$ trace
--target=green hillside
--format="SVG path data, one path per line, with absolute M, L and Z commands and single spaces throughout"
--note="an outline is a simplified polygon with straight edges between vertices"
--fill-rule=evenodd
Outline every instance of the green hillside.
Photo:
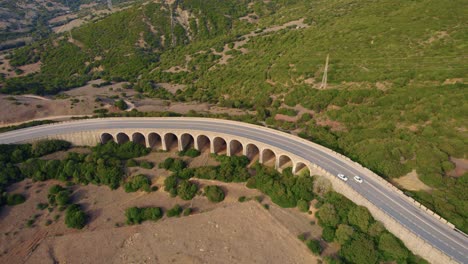
M 297 133 L 301 136 L 336 150 L 363 164 L 387 179 L 397 178 L 415 169 L 421 180 L 431 187 L 431 191 L 407 192 L 468 233 L 468 174 L 456 177 L 448 176 L 456 166 L 449 158 L 467 159 L 467 130 L 468 97 L 466 81 L 467 31 L 464 0 L 290 0 L 252 1 L 180 0 L 174 5 L 150 3 L 133 7 L 72 31 L 73 41 L 68 35 L 46 40 L 18 50 L 12 55 L 12 64 L 17 66 L 40 60 L 43 64 L 41 72 L 30 76 L 5 80 L 0 91 L 4 93 L 27 93 L 50 94 L 81 85 L 92 79 L 123 80 L 131 82 L 133 88 L 150 97 L 160 97 L 171 100 L 208 102 L 230 107 L 245 108 L 257 111 L 257 122 Z M 275 116 L 278 111 L 295 114 L 283 109 L 298 105 L 313 111 L 298 117 L 296 122 L 276 120 Z M 188 88 L 173 95 L 153 85 L 160 82 L 187 84 Z M 330 57 L 327 89 L 319 89 L 327 53 Z M 296 21 L 278 31 L 273 27 Z M 301 21 L 306 25 L 296 27 Z

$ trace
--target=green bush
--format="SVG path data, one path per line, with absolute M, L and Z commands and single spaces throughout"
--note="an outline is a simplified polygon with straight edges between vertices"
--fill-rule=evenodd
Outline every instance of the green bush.
M 138 162 L 137 161 L 133 159 L 129 159 L 128 161 L 127 159 L 126 166 L 129 167 L 134 167 L 138 166 Z
M 333 242 L 333 241 L 335 238 L 335 229 L 331 227 L 325 227 L 322 232 L 322 237 L 325 241 L 329 242 Z
M 139 166 L 146 169 L 151 169 L 155 166 L 154 165 L 152 162 L 145 161 L 141 161 L 143 162 L 140 162 Z
M 19 194 L 7 194 L 6 197 L 6 204 L 10 206 L 14 206 L 25 202 L 26 200 L 26 199 L 23 195 Z
M 306 201 L 301 199 L 297 201 L 297 205 L 298 209 L 302 212 L 308 212 L 309 208 L 309 203 Z
M 310 251 L 315 255 L 320 255 L 322 251 L 322 248 L 319 241 L 317 240 L 312 239 L 307 241 L 306 244 Z
M 75 204 L 73 204 L 68 207 L 65 214 L 65 224 L 70 228 L 81 229 L 85 226 L 87 221 L 87 217 L 85 213 L 82 210 L 79 205 Z
M 180 156 L 186 156 L 194 158 L 195 157 L 200 156 L 201 152 L 195 149 L 191 148 L 192 149 L 183 150 L 185 151 L 181 151 L 177 154 Z
M 114 104 L 114 106 L 115 106 L 121 110 L 126 110 L 128 107 L 127 103 L 122 99 L 117 100 Z
M 55 195 L 55 201 L 58 206 L 65 206 L 69 204 L 71 200 L 70 196 L 70 192 L 67 190 L 63 190 L 59 192 Z
M 225 197 L 225 194 L 223 190 L 218 186 L 212 185 L 214 186 L 205 186 L 204 188 L 204 192 L 206 196 L 211 202 L 215 202 L 215 203 L 223 201 Z
M 124 185 L 125 192 L 135 192 L 140 190 L 143 191 L 147 192 L 151 192 L 151 181 L 147 176 L 139 174 L 139 175 L 134 176 L 130 177 Z
M 163 217 L 163 213 L 160 207 L 149 207 L 143 208 L 135 207 L 131 207 L 126 209 L 125 213 L 126 219 L 127 217 L 126 223 L 130 225 L 136 224 L 140 224 L 141 222 L 149 220 L 154 221 L 156 221 Z
M 182 212 L 183 209 L 182 208 L 180 205 L 176 204 L 175 206 L 167 211 L 166 214 L 169 217 L 175 217 L 175 216 L 179 217 Z
M 182 180 L 178 183 L 177 190 L 177 194 L 181 199 L 186 200 L 191 200 L 196 194 L 198 190 L 198 186 L 197 185 L 186 180 Z

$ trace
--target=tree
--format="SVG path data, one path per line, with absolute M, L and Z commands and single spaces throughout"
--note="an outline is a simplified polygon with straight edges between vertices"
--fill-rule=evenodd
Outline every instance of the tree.
M 368 234 L 369 234 L 374 237 L 379 236 L 384 230 L 385 232 L 385 228 L 381 222 L 375 222 L 371 224 L 368 230 Z
M 366 238 L 362 234 L 353 240 L 349 244 L 345 244 L 340 251 L 340 255 L 348 261 L 352 263 L 372 264 L 377 263 L 378 258 L 378 254 L 375 249 L 374 244 L 372 241 Z
M 167 214 L 168 217 L 172 217 L 176 216 L 179 217 L 182 212 L 183 209 L 182 208 L 180 205 L 176 204 L 173 208 L 169 209 L 166 214 Z
M 181 199 L 186 200 L 191 200 L 195 195 L 198 190 L 198 189 L 197 185 L 186 180 L 181 180 L 177 187 L 177 194 Z
M 353 225 L 359 227 L 361 231 L 366 232 L 367 232 L 369 224 L 369 221 L 372 219 L 370 214 L 366 208 L 362 206 L 357 206 L 350 210 L 348 214 L 348 222 Z
M 86 224 L 87 218 L 86 214 L 82 211 L 79 205 L 75 204 L 73 204 L 68 207 L 66 211 L 65 220 L 65 224 L 70 228 L 82 229 Z
M 352 227 L 345 224 L 340 224 L 337 229 L 335 233 L 335 237 L 336 241 L 342 245 L 346 243 L 352 236 L 354 232 L 353 228 Z
M 322 248 L 319 241 L 314 239 L 306 241 L 306 244 L 310 251 L 315 255 L 319 255 L 321 253 L 322 249 Z
M 151 183 L 150 179 L 147 176 L 140 174 L 130 178 L 124 185 L 124 188 L 126 192 L 135 192 L 139 190 L 146 191 L 144 192 L 149 192 L 151 191 L 150 187 Z
M 59 192 L 55 195 L 55 200 L 58 206 L 64 206 L 70 203 L 70 194 L 68 190 L 63 190 Z
M 300 199 L 299 201 L 298 199 L 297 205 L 298 209 L 302 212 L 308 212 L 309 208 L 309 203 L 307 201 Z
M 318 218 L 321 225 L 334 227 L 334 226 L 338 225 L 339 221 L 340 221 L 339 216 L 338 216 L 334 206 L 331 204 L 327 203 L 322 206 L 317 213 L 316 212 Z
M 335 236 L 335 229 L 327 226 L 327 227 L 324 228 L 322 232 L 322 237 L 324 240 L 328 242 L 332 242 L 334 240 Z
M 128 107 L 127 103 L 122 99 L 120 99 L 118 100 L 113 104 L 121 110 L 126 110 Z
M 393 235 L 388 233 L 385 233 L 380 236 L 378 247 L 383 253 L 384 256 L 386 260 L 396 260 L 399 262 L 405 260 L 408 256 L 409 252 Z
M 206 186 L 204 189 L 206 196 L 211 202 L 219 202 L 223 201 L 225 197 L 225 193 L 224 192 L 219 186 L 214 186 Z
M 19 194 L 8 194 L 6 197 L 6 204 L 10 206 L 18 205 L 19 204 L 24 203 L 26 199 L 23 195 Z

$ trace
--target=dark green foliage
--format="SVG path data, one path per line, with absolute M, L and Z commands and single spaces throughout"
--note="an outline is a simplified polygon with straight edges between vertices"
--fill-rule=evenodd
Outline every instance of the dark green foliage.
M 377 263 L 378 257 L 378 253 L 375 249 L 374 242 L 368 239 L 361 235 L 356 238 L 352 240 L 349 244 L 345 244 L 340 251 L 340 255 L 341 255 L 347 260 L 352 263 L 362 263 L 364 264 L 369 263 L 369 264 L 373 263 Z
M 319 241 L 314 239 L 306 241 L 306 244 L 310 251 L 315 255 L 320 255 L 322 248 Z
M 66 141 L 60 140 L 45 140 L 43 141 L 39 141 L 33 144 L 32 149 L 32 154 L 37 157 L 40 157 L 47 154 L 62 150 L 66 150 L 70 148 L 71 144 L 71 143 Z
M 150 192 L 151 190 L 151 182 L 149 178 L 147 176 L 139 174 L 139 175 L 134 176 L 130 177 L 124 185 L 125 192 L 135 192 L 141 190 L 141 191 Z
M 242 196 L 238 198 L 238 201 L 240 202 L 244 202 L 248 199 L 244 196 Z
M 284 169 L 282 175 L 273 169 L 264 167 L 257 164 L 255 167 L 255 177 L 250 178 L 247 184 L 247 187 L 252 188 L 256 188 L 269 195 L 273 202 L 282 207 L 296 207 L 299 200 L 310 201 L 313 199 L 313 179 L 310 177 L 295 176 L 292 174 L 290 169 Z
M 393 260 L 402 261 L 406 260 L 408 256 L 408 251 L 404 246 L 401 241 L 400 241 L 390 233 L 385 233 L 380 236 L 380 237 L 378 245 L 379 250 L 384 253 L 384 258 L 389 260 Z
M 177 178 L 175 175 L 172 175 L 168 177 L 164 180 L 164 190 L 168 192 L 171 192 L 172 190 L 176 190 L 177 184 L 178 183 Z
M 393 261 L 414 263 L 412 260 L 417 258 L 406 249 L 400 241 L 386 231 L 384 227 L 380 222 L 376 222 L 365 207 L 355 205 L 345 197 L 333 191 L 328 193 L 323 197 L 324 203 L 319 209 L 316 214 L 319 220 L 319 224 L 323 227 L 323 231 L 322 236 L 325 241 L 330 242 L 334 241 L 341 244 L 340 257 L 347 262 L 354 263 L 372 263 Z
M 191 214 L 192 210 L 191 208 L 185 208 L 182 213 L 183 216 L 187 216 Z
M 134 143 L 129 141 L 122 144 L 118 144 L 112 141 L 107 142 L 109 143 L 103 144 L 99 144 L 92 148 L 93 152 L 97 156 L 109 156 L 121 159 L 128 159 L 143 156 L 149 154 L 150 150 L 139 144 Z
M 201 152 L 195 149 L 191 148 L 192 149 L 188 149 L 183 151 L 178 152 L 178 155 L 181 156 L 186 156 L 194 158 L 195 157 L 199 156 L 201 153 Z
M 73 204 L 68 207 L 65 213 L 65 224 L 70 228 L 81 229 L 86 225 L 87 219 L 87 215 L 82 210 L 79 205 L 75 204 Z
M 141 161 L 143 162 L 140 162 L 139 166 L 146 169 L 151 169 L 155 166 L 154 165 L 152 162 L 145 161 Z
M 179 217 L 183 210 L 181 206 L 177 204 L 175 206 L 167 211 L 166 214 L 169 217 Z
M 126 110 L 128 107 L 127 103 L 122 99 L 118 100 L 114 103 L 114 107 L 115 106 L 121 110 Z
M 306 201 L 301 199 L 297 201 L 297 205 L 298 209 L 302 212 L 308 212 L 309 208 L 309 203 Z
M 206 196 L 211 202 L 215 202 L 215 203 L 223 201 L 225 197 L 225 194 L 223 190 L 218 186 L 213 185 L 211 186 L 205 186 L 204 188 L 204 192 Z
M 329 242 L 333 242 L 333 241 L 335 238 L 335 229 L 331 227 L 325 227 L 322 232 L 322 237 L 325 241 Z
M 46 209 L 48 206 L 48 204 L 46 203 L 38 203 L 36 206 L 37 209 L 42 210 Z
M 23 195 L 19 194 L 7 194 L 6 197 L 6 204 L 10 206 L 14 206 L 25 202 L 26 200 L 26 199 Z
M 187 166 L 185 162 L 179 159 L 167 158 L 164 162 L 159 164 L 159 168 L 163 168 L 174 172 L 180 171 L 186 167 Z
M 126 166 L 127 167 L 134 167 L 138 166 L 138 162 L 137 161 L 133 159 L 129 159 L 128 161 L 127 159 Z
M 298 239 L 304 242 L 305 242 L 306 238 L 306 237 L 305 233 L 300 234 L 298 235 Z
M 126 208 L 125 215 L 127 219 L 127 221 L 126 219 L 127 224 L 131 225 L 135 224 L 139 224 L 144 221 L 148 220 L 155 221 L 159 220 L 163 215 L 161 208 L 157 207 L 150 207 L 142 208 L 136 207 Z
M 187 180 L 182 180 L 178 183 L 177 190 L 177 194 L 181 199 L 186 200 L 191 200 L 196 194 L 198 190 L 198 186 L 195 184 Z
M 69 204 L 71 200 L 69 191 L 68 190 L 64 190 L 59 192 L 55 195 L 55 201 L 58 206 L 65 206 Z

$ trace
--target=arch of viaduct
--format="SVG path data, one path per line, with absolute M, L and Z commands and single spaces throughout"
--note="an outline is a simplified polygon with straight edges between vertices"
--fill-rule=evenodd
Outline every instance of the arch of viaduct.
M 143 129 L 141 130 L 110 130 L 97 132 L 98 142 L 105 143 L 112 141 L 121 144 L 131 141 L 144 146 L 153 150 L 172 151 L 182 151 L 193 148 L 201 152 L 207 152 L 220 155 L 235 156 L 245 156 L 252 161 L 258 161 L 262 164 L 273 167 L 281 171 L 286 168 L 291 167 L 293 174 L 300 174 L 313 171 L 318 168 L 317 165 L 313 164 L 285 151 L 265 144 L 240 137 L 234 137 L 231 135 L 217 133 L 216 135 L 202 131 L 183 131 L 149 130 Z

